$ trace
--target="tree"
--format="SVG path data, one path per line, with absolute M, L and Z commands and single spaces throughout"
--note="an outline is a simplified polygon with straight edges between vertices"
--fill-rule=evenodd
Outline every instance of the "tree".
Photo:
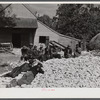
M 58 18 L 56 30 L 62 34 L 71 36 L 82 40 L 84 45 L 84 50 L 86 47 L 86 42 L 90 40 L 90 38 L 97 34 L 99 31 L 100 33 L 100 8 L 95 6 L 92 4 L 62 4 L 58 6 L 58 9 L 56 15 L 58 16 L 57 20 Z
M 44 15 L 39 17 L 38 16 L 38 20 L 39 20 L 45 24 L 50 27 L 52 27 L 52 20 L 48 15 Z
M 3 6 L 0 4 L 0 27 L 14 27 L 16 25 L 14 21 L 16 17 L 14 16 L 16 15 L 12 15 L 15 17 L 11 17 L 7 16 L 6 11 L 5 11 Z M 10 12 L 9 11 L 9 13 L 10 13 Z
M 57 22 L 57 17 L 55 16 L 52 18 L 51 18 L 47 15 L 45 15 L 41 16 L 37 15 L 37 19 L 45 24 L 49 27 L 53 29 L 54 30 L 56 30 Z

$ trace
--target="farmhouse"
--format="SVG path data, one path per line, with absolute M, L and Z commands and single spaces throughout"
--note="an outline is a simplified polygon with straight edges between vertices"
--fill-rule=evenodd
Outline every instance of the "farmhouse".
M 16 19 L 15 24 L 16 22 L 16 26 L 12 28 L 9 28 L 9 27 L 5 29 L 6 28 L 1 28 L 0 31 L 0 42 L 9 42 L 13 43 L 13 46 L 16 47 L 22 47 L 24 45 L 28 46 L 30 44 L 28 43 L 33 43 L 34 45 L 39 46 L 41 44 L 47 45 L 50 41 L 52 41 L 57 43 L 66 47 L 66 46 L 70 45 L 74 51 L 76 44 L 77 44 L 81 41 L 78 39 L 63 35 L 62 35 L 59 33 L 50 28 L 46 25 L 41 22 L 42 21 L 37 20 L 37 19 L 34 15 L 34 11 L 28 6 L 27 5 L 15 4 L 17 5 L 13 4 L 10 6 L 12 6 L 12 10 L 13 10 L 10 16 L 14 14 L 15 14 L 17 18 Z M 6 12 L 10 10 L 8 9 L 4 10 L 6 11 Z
M 38 27 L 36 31 L 36 33 L 34 39 L 34 45 L 40 46 L 38 45 L 43 44 L 48 44 L 48 42 L 52 41 L 62 45 L 66 47 L 69 45 L 71 46 L 72 50 L 74 50 L 76 46 L 76 44 L 79 44 L 80 42 L 80 40 L 75 38 L 63 35 L 57 32 L 50 28 L 49 27 L 38 20 L 37 21 Z

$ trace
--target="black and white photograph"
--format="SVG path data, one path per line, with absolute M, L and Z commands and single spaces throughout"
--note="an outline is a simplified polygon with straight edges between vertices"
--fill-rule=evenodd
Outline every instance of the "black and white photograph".
M 24 3 L 17 4 L 11 3 L 1 3 L 0 6 L 0 88 L 43 88 L 43 91 L 46 91 L 47 88 L 52 88 L 47 91 L 55 91 L 54 87 L 55 88 L 100 88 L 100 4 L 90 3 L 86 4 L 84 3 L 74 4 L 76 3 L 71 4 L 65 3 L 44 4 Z

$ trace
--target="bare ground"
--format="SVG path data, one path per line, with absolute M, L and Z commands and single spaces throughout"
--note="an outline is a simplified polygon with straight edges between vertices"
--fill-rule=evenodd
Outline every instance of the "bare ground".
M 13 52 L 15 55 L 14 55 L 10 53 L 5 52 L 7 53 L 0 53 L 0 74 L 2 74 L 8 71 L 11 71 L 12 69 L 12 67 L 8 64 L 18 62 L 20 60 L 21 52 L 20 54 L 20 49 L 14 49 Z M 3 66 L 2 67 L 2 65 L 3 65 Z

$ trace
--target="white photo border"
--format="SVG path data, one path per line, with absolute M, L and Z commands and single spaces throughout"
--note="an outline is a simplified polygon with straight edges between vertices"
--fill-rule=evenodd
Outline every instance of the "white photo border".
M 28 88 L 1 88 L 0 91 L 0 98 L 7 98 L 5 99 L 14 98 L 100 98 L 100 89 L 98 88 L 54 88 L 53 87 L 54 91 L 47 91 L 52 88 L 47 88 L 46 90 L 46 87 L 43 91 L 43 88 L 30 88 L 32 89 Z M 0 2 L 0 4 L 6 4 L 10 3 L 15 4 L 21 4 L 23 3 L 27 4 L 25 3 L 30 4 L 57 4 L 55 3 L 59 4 L 57 3 L 62 4 L 84 4 L 82 3 L 87 4 L 100 4 L 100 1 L 86 1 L 88 2 L 82 1 L 70 1 L 72 2 L 68 1 L 62 1 L 62 2 L 60 1 L 56 2 L 58 1 L 54 2 L 53 1 L 51 2 L 52 1 L 42 2 L 43 1 L 36 2 L 32 1 L 34 2 L 25 2 L 27 1 L 23 2 L 24 1 L 18 2 L 19 1 L 15 2 L 11 2 L 9 1 L 7 2 Z

